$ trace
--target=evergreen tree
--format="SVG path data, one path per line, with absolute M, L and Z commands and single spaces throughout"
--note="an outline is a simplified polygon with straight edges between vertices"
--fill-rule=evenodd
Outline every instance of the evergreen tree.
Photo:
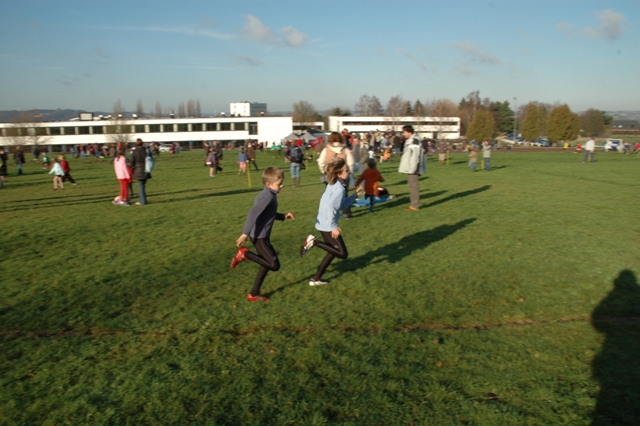
M 467 133 L 467 140 L 483 141 L 492 138 L 494 134 L 495 125 L 495 121 L 491 112 L 485 109 L 481 109 L 476 112 L 473 120 L 469 126 Z
M 584 131 L 587 136 L 599 136 L 605 134 L 605 116 L 604 112 L 594 109 L 589 109 L 583 113 L 580 118 L 583 131 Z
M 570 141 L 575 140 L 578 136 L 580 128 L 580 120 L 576 113 L 571 112 L 570 108 L 565 104 L 555 107 L 550 114 L 547 123 L 547 136 L 549 141 L 553 143 L 564 141 Z
M 546 120 L 546 110 L 544 106 L 537 103 L 532 102 L 527 105 L 525 112 L 525 116 L 521 126 L 522 137 L 526 140 L 532 141 L 542 136 Z
M 406 101 L 405 110 L 404 115 L 408 117 L 411 116 L 413 116 L 414 112 L 413 108 L 410 102 L 408 101 Z
M 425 115 L 425 109 L 422 103 L 418 100 L 416 100 L 416 101 L 413 108 L 414 116 L 419 117 L 421 117 Z
M 513 127 L 514 113 L 511 109 L 508 101 L 501 102 L 497 101 L 495 102 L 491 102 L 489 108 L 494 118 L 496 127 L 496 133 L 504 133 L 513 132 Z

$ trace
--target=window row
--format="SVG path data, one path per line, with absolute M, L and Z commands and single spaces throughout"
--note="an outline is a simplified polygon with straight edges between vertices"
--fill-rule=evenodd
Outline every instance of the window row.
M 30 128 L 22 127 L 12 127 L 2 128 L 0 134 L 8 137 L 58 135 L 79 135 L 102 134 L 143 133 L 191 132 L 206 131 L 249 131 L 249 135 L 258 135 L 258 127 L 256 122 L 242 122 L 226 123 L 183 123 L 136 125 L 87 126 L 61 127 L 34 127 Z

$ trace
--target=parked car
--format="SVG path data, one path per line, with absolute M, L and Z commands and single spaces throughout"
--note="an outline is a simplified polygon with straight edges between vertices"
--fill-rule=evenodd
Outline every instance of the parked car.
M 551 145 L 547 139 L 543 138 L 539 138 L 535 140 L 532 143 L 533 146 L 546 147 L 550 147 Z
M 171 145 L 165 143 L 161 143 L 160 145 L 159 143 L 159 152 L 167 152 L 167 153 L 171 151 Z

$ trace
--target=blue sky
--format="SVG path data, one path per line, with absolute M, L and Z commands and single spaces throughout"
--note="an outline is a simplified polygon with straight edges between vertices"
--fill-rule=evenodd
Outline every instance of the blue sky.
M 531 101 L 567 103 L 574 111 L 596 108 L 606 110 L 640 110 L 640 34 L 637 24 L 640 13 L 640 0 L 608 1 L 587 0 L 397 1 L 166 1 L 35 1 L 0 1 L 3 24 L 0 28 L 0 109 L 63 108 L 110 111 L 118 98 L 128 110 L 134 110 L 139 98 L 148 112 L 159 101 L 165 109 L 198 98 L 205 113 L 228 111 L 229 102 L 244 101 L 266 102 L 270 111 L 290 111 L 295 101 L 306 100 L 320 110 L 337 106 L 352 108 L 362 94 L 376 95 L 384 106 L 392 95 L 402 95 L 404 99 L 428 101 L 447 97 L 456 103 L 470 92 L 479 89 L 481 97 L 521 104 Z

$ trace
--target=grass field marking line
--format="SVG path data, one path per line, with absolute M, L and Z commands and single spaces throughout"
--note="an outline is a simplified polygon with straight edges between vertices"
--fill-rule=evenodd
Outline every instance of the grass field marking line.
M 217 330 L 217 332 L 237 336 L 249 335 L 268 331 L 304 333 L 330 330 L 350 332 L 373 333 L 384 331 L 413 332 L 447 330 L 459 331 L 475 329 L 480 330 L 488 330 L 505 327 L 530 326 L 549 324 L 583 323 L 640 324 L 640 316 L 624 317 L 605 317 L 596 319 L 590 317 L 565 317 L 557 319 L 522 319 L 499 323 L 455 325 L 446 324 L 412 325 L 397 326 L 393 328 L 375 327 L 367 329 L 361 329 L 350 326 L 319 328 L 296 327 L 292 328 L 282 327 L 266 327 L 232 330 Z M 60 330 L 56 331 L 48 330 L 31 331 L 15 330 L 0 331 L 0 337 L 16 336 L 21 337 L 51 337 L 84 336 L 136 335 L 168 335 L 176 333 L 172 330 L 158 331 L 127 331 L 121 330 L 113 331 L 91 330 Z M 193 334 L 181 332 L 179 334 Z

